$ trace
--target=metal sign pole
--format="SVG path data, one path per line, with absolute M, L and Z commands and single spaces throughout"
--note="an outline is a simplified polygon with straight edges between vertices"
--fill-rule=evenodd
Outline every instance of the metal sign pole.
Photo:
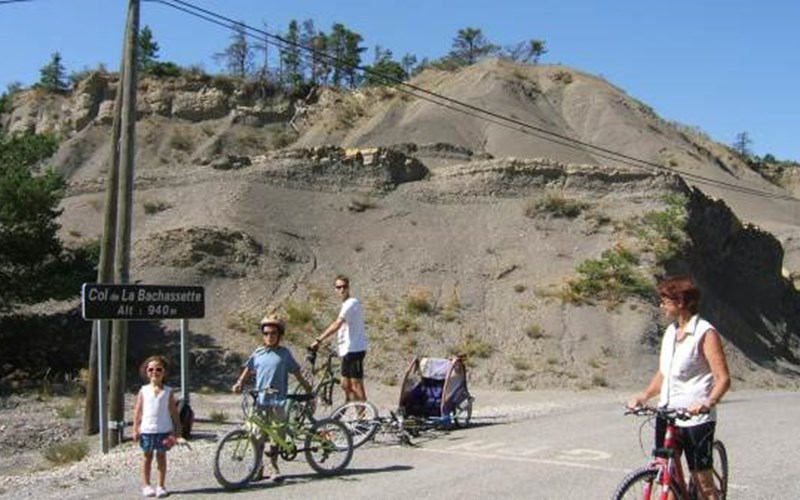
M 181 383 L 182 399 L 185 403 L 189 404 L 189 353 L 190 333 L 188 327 L 188 319 L 181 319 L 180 341 L 181 343 L 180 357 L 181 363 Z
M 107 364 L 106 359 L 108 340 L 108 331 L 109 321 L 105 320 L 97 320 L 97 355 L 98 367 L 97 371 L 98 379 L 98 401 L 99 409 L 98 413 L 99 419 L 100 446 L 103 454 L 108 453 L 109 449 L 108 418 L 108 407 L 106 399 L 107 392 Z

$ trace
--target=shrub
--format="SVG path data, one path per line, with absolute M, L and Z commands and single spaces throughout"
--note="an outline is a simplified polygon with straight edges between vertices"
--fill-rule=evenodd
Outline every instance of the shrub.
M 460 343 L 450 348 L 449 351 L 451 355 L 457 355 L 468 360 L 474 358 L 481 358 L 485 359 L 490 357 L 493 351 L 493 346 L 484 340 L 476 339 L 476 335 L 472 332 L 468 332 Z
M 172 205 L 166 202 L 160 201 L 149 201 L 143 203 L 143 209 L 146 214 L 150 215 L 164 211 L 172 207 Z
M 402 333 L 415 332 L 420 330 L 419 326 L 413 319 L 406 316 L 400 316 L 394 319 L 393 326 L 397 332 Z
M 432 294 L 427 288 L 421 287 L 414 287 L 407 292 L 406 297 L 406 311 L 413 315 L 431 314 L 434 310 L 432 303 Z
M 194 149 L 194 142 L 189 131 L 184 129 L 176 128 L 169 140 L 169 146 L 177 151 L 190 152 Z
M 209 414 L 209 419 L 214 423 L 219 424 L 224 423 L 228 420 L 228 416 L 226 412 L 222 410 L 214 410 Z
M 228 329 L 238 332 L 253 335 L 259 335 L 258 327 L 259 325 L 260 319 L 254 315 L 243 312 L 237 312 L 229 316 L 226 325 Z
M 44 458 L 51 463 L 58 465 L 68 464 L 82 460 L 88 453 L 89 449 L 88 444 L 84 441 L 65 441 L 51 446 L 43 451 Z
M 376 205 L 367 194 L 358 198 L 351 199 L 347 207 L 349 211 L 360 213 L 372 208 L 376 208 Z
M 526 371 L 531 369 L 531 362 L 526 358 L 517 357 L 512 359 L 512 365 L 515 370 L 520 371 Z
M 585 210 L 589 208 L 590 204 L 573 199 L 554 194 L 548 194 L 546 196 L 529 200 L 525 207 L 524 212 L 525 216 L 532 218 L 541 213 L 548 213 L 556 217 L 574 218 L 578 216 Z
M 544 332 L 541 326 L 537 324 L 532 324 L 525 329 L 525 333 L 528 338 L 533 339 L 537 339 L 544 338 L 545 336 Z
M 567 282 L 567 300 L 576 303 L 591 303 L 595 300 L 604 300 L 612 306 L 618 304 L 625 298 L 631 296 L 638 296 L 648 299 L 652 297 L 653 291 L 653 285 L 643 273 L 637 269 L 638 259 L 635 255 L 621 245 L 603 252 L 600 259 L 583 261 L 577 268 L 578 277 Z
M 607 379 L 603 376 L 598 374 L 595 374 L 592 379 L 592 385 L 596 386 L 597 387 L 608 387 L 608 383 Z
M 164 78 L 181 76 L 182 70 L 180 66 L 172 62 L 154 62 L 148 69 L 146 73 L 155 77 L 159 77 Z
M 644 242 L 647 247 L 652 249 L 658 262 L 663 262 L 672 258 L 682 251 L 689 239 L 686 232 L 687 214 L 686 206 L 687 200 L 685 196 L 673 194 L 665 197 L 664 201 L 667 206 L 664 210 L 647 212 L 643 217 L 641 223 L 637 227 L 636 235 Z
M 310 303 L 306 302 L 301 303 L 292 300 L 288 300 L 282 305 L 286 315 L 287 328 L 297 329 L 304 328 L 310 328 L 317 329 L 315 325 L 316 318 L 315 316 L 314 309 Z
M 75 400 L 66 405 L 56 408 L 56 413 L 59 418 L 64 419 L 71 419 L 77 416 L 78 412 L 78 404 Z

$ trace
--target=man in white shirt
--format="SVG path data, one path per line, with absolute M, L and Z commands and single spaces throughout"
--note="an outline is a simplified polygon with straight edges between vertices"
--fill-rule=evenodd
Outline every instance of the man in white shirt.
M 342 302 L 341 308 L 336 320 L 321 334 L 311 347 L 315 349 L 329 337 L 336 333 L 336 347 L 338 355 L 342 358 L 341 371 L 341 385 L 345 393 L 346 401 L 366 401 L 366 395 L 363 380 L 363 364 L 367 348 L 367 340 L 361 305 L 357 299 L 350 296 L 349 285 L 349 278 L 339 275 L 335 280 L 335 289 Z

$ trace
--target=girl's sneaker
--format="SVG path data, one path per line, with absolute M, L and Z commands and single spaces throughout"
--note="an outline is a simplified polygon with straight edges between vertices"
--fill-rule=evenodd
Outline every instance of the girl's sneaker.
M 157 493 L 155 489 L 154 489 L 149 485 L 147 485 L 142 488 L 142 495 L 145 497 L 155 497 Z
M 155 492 L 155 496 L 158 498 L 163 498 L 168 496 L 169 494 L 166 489 L 160 486 L 156 488 Z

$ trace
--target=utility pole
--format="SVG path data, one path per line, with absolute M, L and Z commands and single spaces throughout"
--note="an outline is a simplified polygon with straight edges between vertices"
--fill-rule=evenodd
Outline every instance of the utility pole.
M 116 236 L 116 224 L 118 196 L 120 124 L 121 120 L 122 98 L 122 88 L 124 77 L 125 44 L 123 40 L 123 54 L 114 106 L 111 139 L 111 149 L 106 186 L 106 191 L 104 213 L 104 226 L 101 244 L 97 278 L 97 283 L 113 283 L 113 266 L 114 248 Z M 99 322 L 95 321 L 93 325 L 88 370 L 89 374 L 87 382 L 83 427 L 84 435 L 90 435 L 97 433 L 99 429 L 98 422 L 98 350 Z M 102 353 L 101 359 L 106 358 L 107 353 Z M 107 392 L 107 386 L 100 389 Z M 107 324 L 108 320 L 100 320 Z
M 129 282 L 130 252 L 135 149 L 136 96 L 137 84 L 136 64 L 137 56 L 137 41 L 139 25 L 139 0 L 129 0 L 128 21 L 126 31 L 123 67 L 120 147 L 119 188 L 114 266 L 115 283 L 124 284 Z M 110 443 L 112 447 L 120 443 L 124 425 L 124 400 L 127 359 L 128 323 L 123 320 L 114 320 L 111 347 L 110 389 L 109 404 Z

